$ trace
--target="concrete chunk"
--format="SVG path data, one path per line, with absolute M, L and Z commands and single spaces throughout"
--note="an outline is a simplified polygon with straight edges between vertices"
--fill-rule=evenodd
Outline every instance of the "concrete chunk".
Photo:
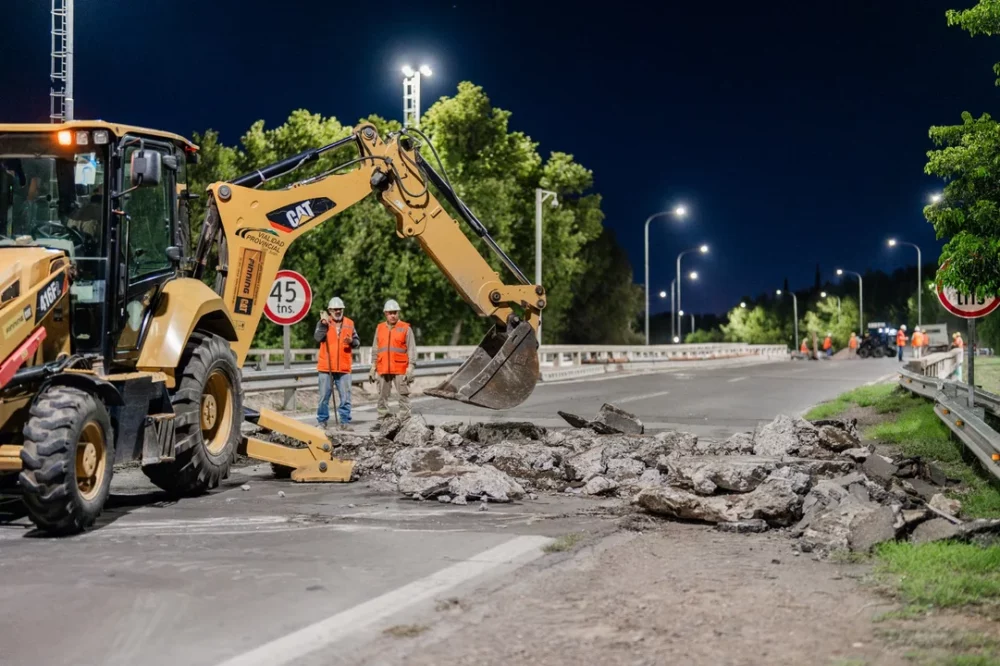
M 642 421 L 635 415 L 610 404 L 604 404 L 600 409 L 595 421 L 601 423 L 618 432 L 625 434 L 643 434 L 644 428 Z
M 960 500 L 948 498 L 944 495 L 939 493 L 932 496 L 928 503 L 930 507 L 951 516 L 956 517 L 961 511 L 962 505 Z
M 422 416 L 414 414 L 406 421 L 392 440 L 396 443 L 403 446 L 422 447 L 432 440 L 432 431 L 426 424 Z
M 919 524 L 914 530 L 910 539 L 913 544 L 920 544 L 949 539 L 958 535 L 960 531 L 960 527 L 942 518 L 934 518 Z
M 890 462 L 880 455 L 876 454 L 868 457 L 862 465 L 862 470 L 869 478 L 877 481 L 885 487 L 888 487 L 897 471 L 897 466 Z

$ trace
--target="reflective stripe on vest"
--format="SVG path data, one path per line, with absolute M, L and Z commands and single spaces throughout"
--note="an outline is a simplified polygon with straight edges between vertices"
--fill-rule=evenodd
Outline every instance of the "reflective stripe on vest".
M 318 372 L 350 373 L 352 369 L 352 353 L 351 344 L 355 331 L 354 322 L 345 316 L 342 320 L 339 336 L 336 329 L 335 322 L 331 322 L 328 328 L 326 339 L 320 346 L 317 368 Z M 328 354 L 333 356 L 333 365 L 331 366 Z
M 407 371 L 409 364 L 407 341 L 409 326 L 406 322 L 400 321 L 390 329 L 386 322 L 380 323 L 377 328 L 376 372 L 381 375 L 390 375 L 403 374 Z

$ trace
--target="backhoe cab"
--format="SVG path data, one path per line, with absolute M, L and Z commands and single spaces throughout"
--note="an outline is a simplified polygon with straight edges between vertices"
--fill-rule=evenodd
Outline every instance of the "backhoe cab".
M 240 371 L 259 323 L 266 295 L 291 241 L 372 193 L 395 216 L 397 236 L 416 240 L 478 315 L 492 318 L 496 324 L 466 364 L 430 394 L 495 409 L 513 408 L 529 396 L 539 377 L 536 330 L 546 297 L 542 287 L 529 282 L 455 193 L 449 182 L 423 159 L 411 130 L 381 139 L 372 125 L 361 125 L 349 137 L 209 188 L 207 213 L 194 257 L 188 259 L 186 165 L 197 157 L 197 147 L 175 134 L 109 123 L 76 121 L 58 125 L 0 125 L 0 488 L 21 492 L 33 523 L 47 532 L 78 533 L 95 522 L 108 496 L 114 464 L 137 460 L 153 483 L 177 496 L 203 493 L 224 479 L 242 442 L 249 455 L 292 470 L 293 480 L 349 481 L 353 465 L 333 458 L 326 434 L 275 412 L 246 413 L 261 426 L 306 442 L 306 448 L 295 449 L 240 436 L 244 414 Z M 280 190 L 258 189 L 262 184 L 328 152 L 352 144 L 359 156 L 321 175 Z M 478 252 L 430 189 L 431 184 L 517 279 L 508 286 Z M 215 259 L 215 290 L 205 284 L 210 256 Z

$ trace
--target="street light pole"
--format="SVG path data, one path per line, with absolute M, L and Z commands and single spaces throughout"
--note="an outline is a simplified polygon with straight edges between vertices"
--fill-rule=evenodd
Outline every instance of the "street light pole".
M 890 239 L 888 242 L 889 246 L 892 247 L 898 244 L 908 245 L 916 249 L 918 261 L 918 288 L 917 292 L 918 300 L 918 321 L 917 325 L 922 327 L 922 257 L 920 247 L 913 243 L 904 241 L 899 241 L 895 239 Z
M 405 64 L 401 69 L 404 76 L 403 85 L 403 95 L 404 107 L 403 111 L 404 127 L 412 126 L 419 128 L 420 120 L 420 88 L 421 76 L 431 76 L 432 72 L 429 66 L 423 65 L 416 70 Z
M 674 278 L 671 283 L 671 289 L 670 293 L 671 301 L 671 340 L 677 337 L 676 324 L 676 319 L 675 312 L 676 314 L 675 298 L 676 278 Z
M 649 226 L 652 220 L 661 216 L 673 215 L 681 219 L 686 213 L 686 209 L 682 206 L 677 206 L 673 211 L 662 211 L 649 216 L 645 222 L 644 229 L 645 249 L 645 343 L 648 347 L 650 340 L 649 323 L 650 313 L 649 282 Z
M 859 273 L 852 271 L 846 271 L 842 269 L 837 269 L 837 275 L 839 276 L 848 273 L 857 277 L 859 282 L 859 330 L 863 336 L 864 329 L 863 322 L 863 284 L 862 277 Z
M 677 300 L 677 309 L 679 313 L 682 306 L 681 299 L 681 258 L 688 253 L 696 252 L 707 253 L 709 250 L 709 246 L 704 244 L 697 247 L 685 250 L 678 254 L 676 261 Z M 678 328 L 680 328 L 680 323 L 678 323 Z
M 550 196 L 552 197 L 552 207 L 558 206 L 558 198 L 555 192 L 544 190 L 540 188 L 536 188 L 535 193 L 535 223 L 536 229 L 535 266 L 535 285 L 542 285 L 542 206 L 545 200 Z M 542 341 L 542 321 L 540 314 L 537 331 L 538 337 L 538 344 L 541 345 Z

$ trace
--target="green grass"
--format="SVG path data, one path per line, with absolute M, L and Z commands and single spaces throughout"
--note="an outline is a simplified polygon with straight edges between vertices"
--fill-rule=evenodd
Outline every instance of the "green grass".
M 570 550 L 578 543 L 583 540 L 585 535 L 581 533 L 571 533 L 559 537 L 552 542 L 543 546 L 543 551 L 547 553 L 556 553 Z
M 984 389 L 993 393 L 1000 394 L 1000 357 L 977 357 L 975 361 L 975 377 L 976 383 Z
M 864 433 L 864 437 L 899 446 L 905 456 L 918 456 L 943 462 L 961 462 L 961 453 L 952 440 L 950 431 L 935 413 L 933 403 L 919 398 L 910 398 L 905 401 L 901 400 L 902 407 L 895 418 L 867 428 Z
M 876 549 L 879 561 L 874 574 L 883 584 L 891 586 L 902 600 L 909 604 L 942 608 L 966 606 L 1000 606 L 1000 546 L 982 547 L 972 544 L 938 542 L 916 546 L 903 542 L 889 542 Z
M 866 407 L 874 407 L 880 414 L 898 410 L 898 403 L 905 395 L 896 393 L 896 384 L 887 383 L 863 386 L 843 394 L 831 401 L 821 403 L 806 413 L 805 419 L 812 420 L 837 417 L 853 406 Z

